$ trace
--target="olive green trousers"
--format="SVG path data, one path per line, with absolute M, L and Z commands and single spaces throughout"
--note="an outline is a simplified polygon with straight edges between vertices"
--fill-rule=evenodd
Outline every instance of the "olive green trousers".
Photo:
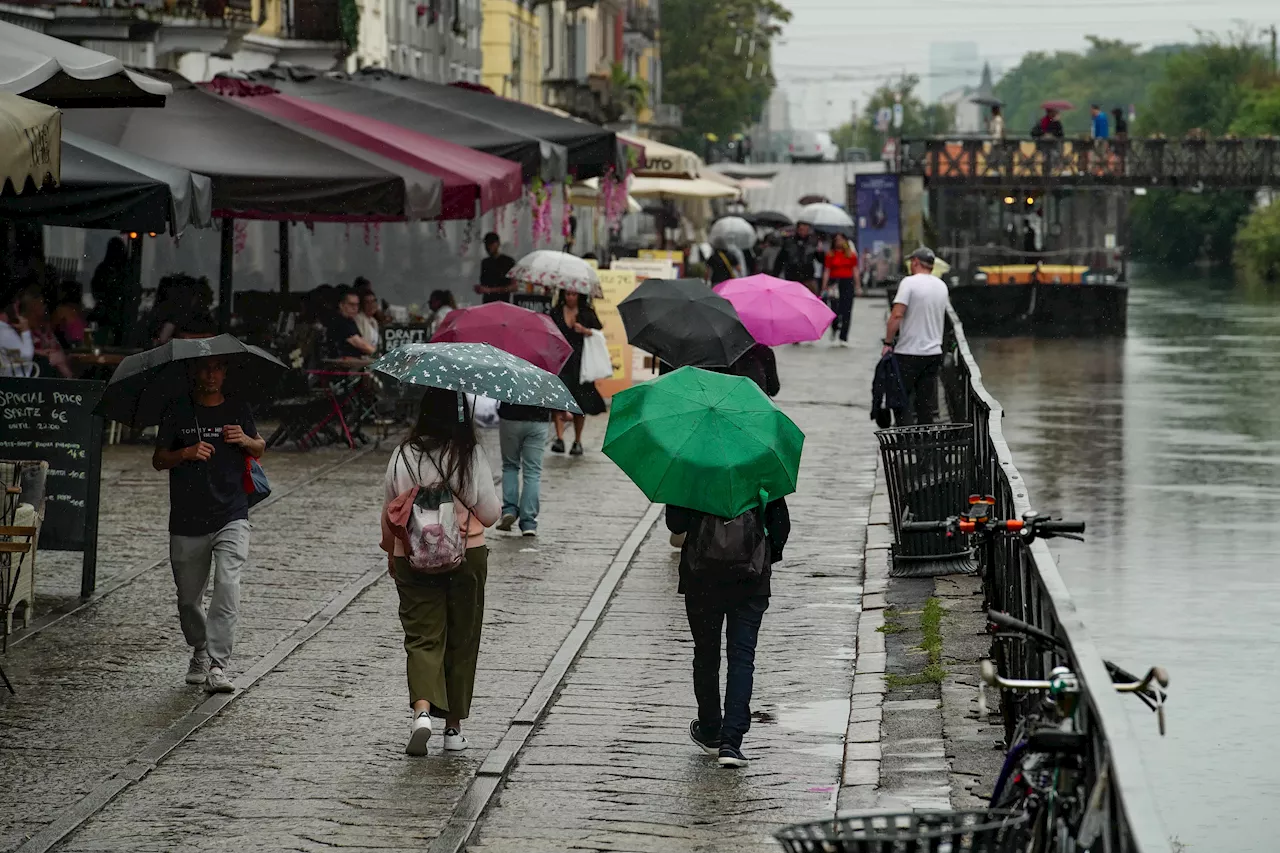
M 426 574 L 414 571 L 403 557 L 395 557 L 395 579 L 400 602 L 399 614 L 405 636 L 404 643 L 410 704 L 424 699 L 430 702 L 432 716 L 468 718 L 472 700 L 483 621 L 488 548 L 481 546 L 467 549 L 463 563 L 454 571 L 438 574 Z

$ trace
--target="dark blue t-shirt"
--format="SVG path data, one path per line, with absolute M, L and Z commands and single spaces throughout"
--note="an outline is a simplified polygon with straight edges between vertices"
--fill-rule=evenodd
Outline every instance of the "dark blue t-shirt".
M 223 426 L 237 423 L 247 436 L 256 437 L 257 433 L 249 406 L 245 403 L 228 400 L 217 406 L 209 407 L 195 405 L 189 398 L 171 402 L 159 428 L 157 446 L 167 450 L 176 450 L 195 445 L 201 439 L 213 446 L 214 452 L 208 461 L 184 461 L 170 470 L 170 504 L 169 533 L 182 536 L 201 536 L 215 532 L 231 521 L 247 519 L 248 502 L 243 483 L 245 454 L 241 447 L 223 441 Z

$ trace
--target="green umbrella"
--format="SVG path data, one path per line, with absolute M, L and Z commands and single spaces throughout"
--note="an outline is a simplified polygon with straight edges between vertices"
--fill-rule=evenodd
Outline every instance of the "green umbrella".
M 735 517 L 762 502 L 795 492 L 804 434 L 749 378 L 715 373 L 693 367 L 684 367 L 655 380 L 619 392 L 614 396 L 603 450 L 653 501 L 681 506 L 727 518 Z
M 489 344 L 469 343 L 416 343 L 403 345 L 385 354 L 371 365 L 371 369 L 405 383 L 472 393 L 500 401 L 581 414 L 581 410 L 559 377 Z

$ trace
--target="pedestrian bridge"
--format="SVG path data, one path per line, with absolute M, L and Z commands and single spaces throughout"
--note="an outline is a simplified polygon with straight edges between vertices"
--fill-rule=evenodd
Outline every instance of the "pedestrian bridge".
M 937 138 L 902 139 L 889 165 L 890 171 L 906 176 L 920 176 L 930 187 L 1018 187 L 1032 184 L 1045 187 L 1163 187 L 1187 189 L 1212 188 L 1254 189 L 1280 185 L 1280 138 L 1147 138 L 1098 140 Z

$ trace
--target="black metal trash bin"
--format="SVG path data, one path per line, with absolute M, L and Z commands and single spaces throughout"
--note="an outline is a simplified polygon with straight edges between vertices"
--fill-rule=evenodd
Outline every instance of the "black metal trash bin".
M 895 542 L 892 573 L 897 576 L 921 576 L 974 571 L 969 537 L 949 537 L 943 532 L 915 533 L 903 536 L 899 527 L 904 520 L 935 521 L 958 515 L 968 506 L 968 498 L 976 489 L 976 472 L 974 468 L 973 426 L 968 424 L 935 424 L 889 428 L 877 431 L 889 497 Z

